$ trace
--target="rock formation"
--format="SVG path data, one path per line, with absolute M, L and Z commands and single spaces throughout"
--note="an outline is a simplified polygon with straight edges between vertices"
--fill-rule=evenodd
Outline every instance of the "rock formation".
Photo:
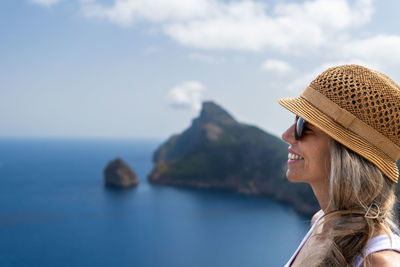
M 124 188 L 133 186 L 137 185 L 139 181 L 134 171 L 120 158 L 116 158 L 108 163 L 107 167 L 104 169 L 104 173 L 105 185 L 111 187 L 115 187 Z
M 316 211 L 318 206 L 310 187 L 305 184 L 295 184 L 288 181 L 285 176 L 285 170 L 287 159 L 287 151 L 288 145 L 276 137 L 269 134 L 254 126 L 243 124 L 236 121 L 229 113 L 213 102 L 204 102 L 199 117 L 194 119 L 191 126 L 182 133 L 172 136 L 156 150 L 153 156 L 154 167 L 149 175 L 148 180 L 153 183 L 179 185 L 203 188 L 210 188 L 225 189 L 247 194 L 258 194 L 267 195 L 280 201 L 288 203 L 301 213 L 309 215 Z

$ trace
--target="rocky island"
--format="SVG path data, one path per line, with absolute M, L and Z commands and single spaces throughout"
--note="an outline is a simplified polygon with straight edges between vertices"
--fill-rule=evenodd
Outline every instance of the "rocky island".
M 199 117 L 194 119 L 190 127 L 180 134 L 173 135 L 154 152 L 153 157 L 154 166 L 147 179 L 152 183 L 175 185 L 203 188 L 223 189 L 246 194 L 266 195 L 279 201 L 287 203 L 300 213 L 307 215 L 313 214 L 319 207 L 310 187 L 306 184 L 290 183 L 285 176 L 288 145 L 276 137 L 267 133 L 256 127 L 238 122 L 226 111 L 214 102 L 204 102 Z
M 104 169 L 104 173 L 105 185 L 109 187 L 125 188 L 135 186 L 137 185 L 139 181 L 134 171 L 120 158 L 116 158 L 108 163 L 107 167 Z

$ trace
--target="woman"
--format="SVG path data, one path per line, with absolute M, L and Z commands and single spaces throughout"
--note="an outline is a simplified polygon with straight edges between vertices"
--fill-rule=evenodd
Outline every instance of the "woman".
M 279 103 L 296 115 L 296 122 L 282 134 L 283 140 L 290 144 L 286 177 L 293 182 L 306 182 L 310 184 L 321 208 L 313 217 L 311 228 L 286 266 L 400 266 L 400 239 L 395 219 L 398 215 L 395 209 L 395 189 L 399 174 L 396 162 L 400 157 L 400 87 L 387 76 L 376 71 L 358 65 L 345 65 L 328 69 L 316 78 L 298 98 L 279 99 Z

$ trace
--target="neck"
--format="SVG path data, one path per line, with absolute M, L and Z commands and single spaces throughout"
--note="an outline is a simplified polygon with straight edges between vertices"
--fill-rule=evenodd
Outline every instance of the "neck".
M 314 194 L 316 197 L 320 207 L 324 212 L 325 214 L 330 211 L 329 202 L 329 185 L 324 183 L 320 184 L 311 184 Z

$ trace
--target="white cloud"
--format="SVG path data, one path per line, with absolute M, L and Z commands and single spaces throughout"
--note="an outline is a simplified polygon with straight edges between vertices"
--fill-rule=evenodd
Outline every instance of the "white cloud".
M 187 0 L 183 1 L 179 0 L 115 0 L 113 6 L 107 7 L 98 3 L 94 0 L 84 2 L 83 8 L 84 14 L 90 17 L 106 18 L 112 22 L 126 26 L 130 25 L 139 20 L 153 22 L 163 22 L 171 20 L 176 21 L 208 16 L 213 7 L 215 1 L 209 0 Z
M 211 16 L 201 19 L 193 19 L 189 21 L 168 23 L 164 28 L 167 35 L 182 44 L 198 48 L 207 49 L 223 49 L 246 50 L 259 51 L 267 49 L 272 49 L 280 51 L 288 51 L 296 46 L 298 48 L 302 47 L 304 48 L 318 46 L 322 44 L 324 39 L 323 32 L 317 25 L 303 22 L 297 22 L 285 17 L 273 17 L 266 14 L 266 7 L 261 4 L 250 1 L 242 1 L 240 2 L 231 2 L 220 6 L 220 11 L 217 16 Z
M 348 57 L 358 57 L 370 62 L 377 63 L 396 64 L 400 64 L 400 36 L 396 35 L 383 35 L 383 34 L 368 38 L 360 39 L 355 39 L 348 42 L 342 45 L 338 51 L 339 56 Z
M 47 6 L 47 7 L 51 6 L 60 2 L 62 0 L 29 0 L 32 2 L 36 4 L 42 5 L 43 6 Z
M 366 29 L 371 20 L 374 9 L 372 0 L 308 0 L 301 2 L 276 1 L 279 4 L 267 6 L 263 1 L 249 0 L 225 1 L 221 0 L 111 0 L 109 5 L 103 4 L 98 0 L 79 0 L 85 16 L 101 18 L 123 26 L 135 26 L 135 22 L 147 22 L 147 27 L 157 33 L 161 32 L 182 45 L 194 48 L 213 50 L 219 50 L 266 51 L 272 53 L 274 58 L 263 62 L 260 69 L 278 74 L 289 73 L 295 79 L 291 82 L 285 81 L 289 90 L 300 90 L 321 71 L 324 64 L 310 71 L 305 71 L 303 66 L 293 66 L 279 58 L 283 54 L 302 58 L 306 55 L 315 58 L 314 62 L 340 62 L 344 63 L 363 62 L 375 66 L 394 66 L 400 63 L 400 35 L 371 35 L 366 37 Z M 216 58 L 197 52 L 189 54 L 189 59 L 210 63 L 216 62 Z M 30 0 L 45 3 L 57 2 L 59 0 Z M 279 75 L 275 78 L 282 82 Z
M 260 65 L 261 70 L 276 74 L 269 82 L 277 82 L 292 91 L 301 90 L 315 77 L 328 66 L 330 61 L 335 64 L 356 63 L 373 66 L 382 71 L 391 70 L 400 63 L 400 35 L 392 35 L 386 34 L 372 35 L 368 28 L 374 12 L 373 0 L 319 0 L 291 1 L 275 1 L 279 4 L 267 6 L 264 1 L 250 0 L 225 1 L 221 0 L 113 0 L 107 7 L 98 0 L 80 0 L 86 16 L 102 18 L 121 25 L 134 27 L 136 22 L 147 22 L 148 28 L 153 28 L 184 46 L 206 50 L 234 50 L 268 52 L 274 58 L 265 61 Z M 307 67 L 292 65 L 280 59 L 281 55 L 303 58 L 307 55 L 318 67 L 314 67 L 308 63 Z M 216 62 L 216 58 L 209 56 L 204 52 L 195 52 L 188 55 L 189 59 L 210 63 Z M 282 80 L 283 74 L 290 74 L 291 80 Z
M 350 4 L 351 2 L 347 0 L 315 0 L 313 1 L 306 1 L 300 4 L 298 3 L 280 4 L 275 7 L 275 13 L 280 17 L 289 19 L 298 22 L 305 22 L 318 25 L 319 27 L 332 29 L 335 30 L 339 30 L 358 25 L 363 25 L 369 21 L 373 12 L 372 4 L 372 0 L 355 0 L 353 5 Z
M 289 73 L 293 71 L 293 67 L 287 62 L 281 60 L 275 59 L 266 59 L 262 64 L 260 68 L 265 71 L 272 72 L 281 75 Z
M 291 3 L 280 4 L 270 9 L 263 3 L 253 0 L 232 1 L 228 2 L 215 0 L 168 0 L 115 0 L 112 6 L 108 7 L 100 4 L 94 0 L 85 0 L 83 6 L 85 16 L 104 18 L 127 27 L 137 21 L 144 21 L 159 25 L 167 35 L 181 44 L 202 49 L 227 49 L 251 51 L 258 51 L 271 49 L 278 52 L 293 53 L 309 52 L 328 45 L 332 41 L 337 39 L 337 34 L 350 28 L 363 25 L 369 21 L 373 12 L 372 0 L 310 0 L 299 4 Z
M 173 87 L 169 92 L 168 95 L 172 102 L 172 107 L 183 108 L 191 108 L 197 111 L 201 110 L 201 105 L 202 99 L 201 99 L 203 91 L 205 90 L 205 86 L 201 83 L 197 81 L 185 81 Z

